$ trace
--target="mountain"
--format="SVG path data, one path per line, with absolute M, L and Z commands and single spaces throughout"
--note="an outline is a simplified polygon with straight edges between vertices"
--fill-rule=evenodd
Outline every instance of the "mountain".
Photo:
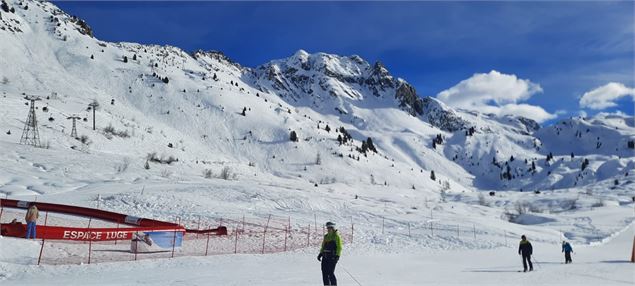
M 200 177 L 208 170 L 218 173 L 228 166 L 239 178 L 265 177 L 271 180 L 293 180 L 311 187 L 318 185 L 373 185 L 438 193 L 445 181 L 453 192 L 480 190 L 538 190 L 577 187 L 623 177 L 633 169 L 633 149 L 629 148 L 635 129 L 632 118 L 616 115 L 602 115 L 592 118 L 572 118 L 544 128 L 528 118 L 509 116 L 503 117 L 452 108 L 433 97 L 421 97 L 408 81 L 393 76 L 381 62 L 370 63 L 358 56 L 343 56 L 299 50 L 288 58 L 274 60 L 253 68 L 240 65 L 221 52 L 200 50 L 190 53 L 176 47 L 107 42 L 94 38 L 89 24 L 60 10 L 52 3 L 27 0 L 6 2 L 15 12 L 0 10 L 0 77 L 1 109 L 0 128 L 11 133 L 0 137 L 2 147 L 20 153 L 24 146 L 18 144 L 28 109 L 23 98 L 27 95 L 39 96 L 37 115 L 40 120 L 40 134 L 57 168 L 63 168 L 64 158 L 73 157 L 107 161 L 115 167 L 127 160 L 140 171 L 148 160 L 147 177 L 164 175 L 171 172 L 174 177 Z M 88 145 L 70 137 L 70 122 L 66 118 L 74 114 L 81 116 L 77 131 Z M 92 130 L 92 112 L 86 106 L 95 100 L 102 106 L 96 112 L 97 131 Z M 122 174 L 98 175 L 96 170 L 86 175 L 109 179 L 122 177 L 132 181 L 143 179 Z M 24 169 L 24 159 L 3 161 L 7 168 Z M 42 182 L 42 192 L 55 192 L 66 188 Z M 160 164 L 171 157 L 179 160 L 169 164 Z M 289 140 L 292 130 L 297 136 L 297 142 Z M 368 149 L 371 140 L 376 150 Z M 437 181 L 430 179 L 433 170 Z

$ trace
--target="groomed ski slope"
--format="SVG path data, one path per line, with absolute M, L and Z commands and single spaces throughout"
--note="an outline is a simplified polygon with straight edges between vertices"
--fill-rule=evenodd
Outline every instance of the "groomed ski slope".
M 565 265 L 558 244 L 534 243 L 534 272 L 522 273 L 522 265 L 515 246 L 478 250 L 415 252 L 408 254 L 397 254 L 370 252 L 363 248 L 346 249 L 336 271 L 341 285 L 633 285 L 635 281 L 635 265 L 629 262 L 635 227 L 631 225 L 603 244 L 592 246 L 574 246 L 573 264 Z M 315 256 L 317 249 L 297 252 L 266 255 L 224 255 L 208 257 L 190 257 L 132 262 L 66 266 L 61 267 L 8 264 L 0 264 L 2 285 L 234 285 L 320 285 L 321 280 L 319 263 Z M 20 252 L 37 250 L 38 242 L 6 238 L 1 238 L 4 255 L 20 257 Z

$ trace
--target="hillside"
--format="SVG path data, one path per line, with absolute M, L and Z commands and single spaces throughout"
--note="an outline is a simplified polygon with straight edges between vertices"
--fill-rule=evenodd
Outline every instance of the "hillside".
M 287 58 L 273 60 L 255 67 L 245 67 L 219 51 L 185 51 L 177 47 L 105 42 L 94 37 L 89 23 L 65 13 L 50 2 L 7 0 L 0 13 L 0 194 L 15 200 L 35 200 L 99 208 L 136 216 L 188 223 L 198 220 L 214 222 L 246 216 L 258 222 L 272 215 L 295 228 L 316 228 L 327 220 L 337 222 L 343 232 L 354 223 L 355 244 L 346 244 L 343 262 L 354 274 L 342 280 L 351 283 L 357 273 L 365 285 L 381 285 L 397 281 L 414 286 L 424 281 L 440 284 L 479 282 L 488 286 L 497 281 L 518 281 L 502 272 L 515 272 L 517 237 L 526 233 L 537 246 L 539 258 L 545 257 L 545 274 L 538 281 L 546 285 L 564 273 L 557 261 L 560 242 L 566 238 L 579 248 L 582 263 L 564 272 L 575 276 L 574 283 L 593 285 L 598 280 L 615 284 L 632 282 L 627 264 L 621 264 L 632 230 L 635 189 L 635 121 L 629 116 L 610 114 L 562 119 L 548 127 L 521 116 L 499 116 L 454 108 L 433 97 L 422 97 L 407 80 L 396 77 L 380 61 L 300 50 Z M 41 283 L 60 273 L 81 279 L 61 283 L 86 282 L 108 276 L 121 278 L 119 284 L 163 283 L 208 284 L 211 278 L 232 285 L 294 285 L 310 283 L 305 273 L 315 259 L 313 247 L 267 256 L 247 254 L 109 263 L 94 265 L 32 267 L 40 243 L 0 236 L 0 280 L 10 284 Z M 19 143 L 29 110 L 27 97 L 38 97 L 35 110 L 42 149 Z M 20 214 L 15 209 L 0 218 L 4 224 Z M 77 138 L 71 137 L 72 117 L 77 115 Z M 140 276 L 131 277 L 129 265 L 142 269 Z M 485 257 L 488 261 L 481 265 L 464 257 Z M 393 266 L 382 269 L 373 262 L 383 259 Z M 239 272 L 246 267 L 259 270 L 244 276 Z M 54 250 L 74 258 L 66 247 Z M 520 282 L 529 284 L 537 281 L 530 275 Z M 217 277 L 206 273 L 209 268 L 219 269 Z M 429 269 L 425 277 L 415 269 Z M 64 219 L 51 214 L 53 221 Z M 289 270 L 268 276 L 279 269 Z
M 195 174 L 229 165 L 240 175 L 259 172 L 285 178 L 298 178 L 308 185 L 333 181 L 358 184 L 386 183 L 401 188 L 427 188 L 431 170 L 442 180 L 470 189 L 538 189 L 563 188 L 596 182 L 596 177 L 582 174 L 580 168 L 583 159 L 589 158 L 592 172 L 607 162 L 614 166 L 609 174 L 605 167 L 599 180 L 622 176 L 633 167 L 627 163 L 634 153 L 626 147 L 629 136 L 635 132 L 631 118 L 595 118 L 591 120 L 574 119 L 542 129 L 536 123 L 524 118 L 501 118 L 453 109 L 432 98 L 418 98 L 415 89 L 404 80 L 393 77 L 380 62 L 370 64 L 358 56 L 345 57 L 321 53 L 309 54 L 301 50 L 289 58 L 273 61 L 254 68 L 243 67 L 219 52 L 197 51 L 190 54 L 176 47 L 104 42 L 94 38 L 87 23 L 66 14 L 50 3 L 26 2 L 21 6 L 14 2 L 15 13 L 3 13 L 2 25 L 2 78 L 7 78 L 1 89 L 7 110 L 1 125 L 12 135 L 1 138 L 6 143 L 17 143 L 28 106 L 23 105 L 24 94 L 40 96 L 43 100 L 38 105 L 48 107 L 48 113 L 39 112 L 42 140 L 56 150 L 82 145 L 68 136 L 70 127 L 68 115 L 77 114 L 85 120 L 79 123 L 79 134 L 87 136 L 92 143 L 80 149 L 129 157 L 133 165 L 143 165 L 148 152 L 178 158 L 179 170 Z M 584 136 L 602 141 L 603 147 L 587 146 L 569 150 L 570 144 L 561 138 L 573 138 L 574 132 L 583 132 Z M 556 161 L 572 152 L 578 155 L 572 162 L 547 168 L 544 160 L 553 151 Z M 96 113 L 98 130 L 90 130 L 90 112 L 85 109 L 94 99 L 102 105 Z M 129 134 L 127 138 L 104 136 L 104 128 L 109 126 Z M 360 152 L 355 150 L 370 137 L 378 151 Z M 352 140 L 340 145 L 336 139 L 342 126 Z M 290 131 L 297 132 L 299 142 L 289 142 Z M 438 135 L 441 141 L 433 148 L 433 141 Z M 513 162 L 508 162 L 512 154 L 518 154 Z M 574 180 L 574 176 L 585 176 L 584 180 Z M 315 164 L 319 153 L 322 165 Z M 532 161 L 537 167 L 529 173 Z M 473 127 L 472 136 L 464 135 Z

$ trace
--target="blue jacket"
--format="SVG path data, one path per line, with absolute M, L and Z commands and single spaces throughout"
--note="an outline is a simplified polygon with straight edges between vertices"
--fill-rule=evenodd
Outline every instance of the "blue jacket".
M 571 245 L 567 242 L 565 243 L 563 243 L 562 248 L 562 252 L 573 252 Z

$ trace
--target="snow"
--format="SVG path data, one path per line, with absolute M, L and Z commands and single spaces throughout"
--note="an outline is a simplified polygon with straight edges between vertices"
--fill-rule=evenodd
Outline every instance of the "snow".
M 572 118 L 534 130 L 530 121 L 512 116 L 502 117 L 451 108 L 434 99 L 426 99 L 426 113 L 414 116 L 394 97 L 401 80 L 393 78 L 381 64 L 371 65 L 358 56 L 347 57 L 300 50 L 287 59 L 274 60 L 256 68 L 242 67 L 220 53 L 197 51 L 192 56 L 177 47 L 103 42 L 80 33 L 76 24 L 51 3 L 26 0 L 29 10 L 19 8 L 19 1 L 7 0 L 17 13 L 3 13 L 0 22 L 0 81 L 5 76 L 9 82 L 0 84 L 0 194 L 11 198 L 95 207 L 137 216 L 173 221 L 177 216 L 188 222 L 201 218 L 208 221 L 245 216 L 261 221 L 272 215 L 279 220 L 291 217 L 294 227 L 334 220 L 345 230 L 350 221 L 355 222 L 355 244 L 346 246 L 337 274 L 344 285 L 356 284 L 346 270 L 363 285 L 491 284 L 633 284 L 633 267 L 625 262 L 632 248 L 635 153 L 626 146 L 635 133 L 634 119 L 627 116 L 602 114 L 592 118 Z M 172 259 L 146 259 L 135 262 L 111 262 L 86 265 L 35 265 L 40 242 L 0 237 L 0 281 L 4 284 L 137 284 L 308 285 L 321 281 L 314 246 L 286 253 L 221 255 L 206 257 L 182 256 Z M 49 148 L 35 148 L 18 144 L 28 109 L 23 95 L 40 95 L 37 112 L 41 139 Z M 521 266 L 515 247 L 520 234 L 527 234 L 536 248 L 536 273 L 515 273 Z M 559 243 L 564 239 L 571 241 L 576 252 L 573 265 L 560 265 Z M 71 114 L 79 114 L 78 134 L 87 136 L 91 144 L 83 144 L 69 136 Z M 370 136 L 380 152 L 363 154 L 354 150 Z M 149 154 L 180 159 L 172 164 L 146 163 Z M 336 139 L 342 126 L 353 137 L 354 143 L 339 145 Z M 95 99 L 101 104 L 96 113 L 97 130 L 92 130 L 92 112 L 85 107 Z M 55 248 L 61 259 L 75 252 L 71 245 Z M 130 136 L 126 138 L 106 134 L 103 127 L 109 126 Z M 21 217 L 20 211 L 5 211 L 2 222 Z M 237 176 L 224 180 L 219 175 L 225 167 Z M 289 142 L 290 130 L 298 132 L 299 142 Z M 440 134 L 444 142 L 432 149 L 432 140 Z M 445 231 L 429 232 L 430 223 Z M 500 179 L 509 165 L 510 179 Z M 472 137 L 465 134 L 468 127 L 476 128 Z M 585 158 L 591 162 L 585 170 L 580 169 Z
M 569 285 L 632 285 L 635 281 L 632 264 L 627 260 L 635 229 L 632 225 L 623 232 L 600 246 L 586 247 L 574 245 L 573 264 L 564 265 L 559 243 L 534 243 L 534 272 L 518 273 L 523 268 L 515 246 L 490 249 L 401 253 L 368 253 L 363 249 L 347 249 L 336 269 L 339 282 L 344 285 L 356 285 L 355 279 L 362 285 L 420 285 L 424 284 L 447 285 Z M 210 257 L 196 257 L 85 265 L 57 266 L 19 266 L 23 271 L 10 272 L 10 276 L 4 278 L 3 285 L 45 284 L 50 285 L 93 284 L 107 277 L 107 284 L 126 285 L 166 284 L 201 285 L 217 284 L 222 285 L 307 285 L 318 284 L 320 280 L 319 264 L 315 259 L 315 252 L 306 251 L 265 255 L 222 255 Z M 24 249 L 25 240 L 5 239 L 15 248 Z M 1 267 L 10 271 L 19 267 L 2 263 Z

